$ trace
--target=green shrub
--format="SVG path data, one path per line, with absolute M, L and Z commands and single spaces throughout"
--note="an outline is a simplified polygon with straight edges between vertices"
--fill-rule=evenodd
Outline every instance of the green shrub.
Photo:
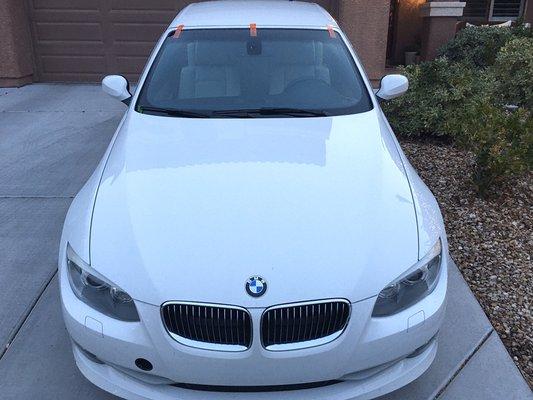
M 515 111 L 508 111 L 501 107 L 494 106 L 485 100 L 478 102 L 471 103 L 454 123 L 453 127 L 457 134 L 456 138 L 460 144 L 473 152 L 475 157 L 475 164 L 472 176 L 475 185 L 479 193 L 484 196 L 491 194 L 497 189 L 502 187 L 503 183 L 509 178 L 530 170 L 533 166 L 533 117 L 530 110 L 522 108 Z
M 390 102 L 383 104 L 383 108 L 396 133 L 405 136 L 421 136 L 425 135 L 438 136 L 450 135 L 452 132 L 448 129 L 449 121 L 454 119 L 473 98 L 480 96 L 484 92 L 486 77 L 477 71 L 460 63 L 450 63 L 446 58 L 441 58 L 434 61 L 403 67 L 400 72 L 408 77 L 410 84 L 409 91 L 403 96 Z
M 475 26 L 469 27 L 462 30 L 449 42 L 438 53 L 453 62 L 458 62 L 467 63 L 479 68 L 484 68 L 493 65 L 499 51 L 513 36 L 513 28 L 501 27 L 479 27 Z
M 518 21 L 516 25 L 512 28 L 512 35 L 516 38 L 522 37 L 533 38 L 533 29 L 530 24 L 529 26 L 523 23 L 523 20 L 519 21 Z
M 382 106 L 397 134 L 405 136 L 448 136 L 475 154 L 475 165 L 472 175 L 473 181 L 481 195 L 488 195 L 501 188 L 506 180 L 533 168 L 533 38 L 530 28 L 520 26 L 512 28 L 490 28 L 470 27 L 460 32 L 442 51 L 443 57 L 433 61 L 402 68 L 400 72 L 407 76 L 411 83 L 407 94 Z M 518 110 L 510 111 L 505 105 L 518 105 Z
M 521 37 L 510 41 L 501 49 L 497 56 L 495 64 L 492 69 L 495 79 L 495 97 L 500 103 L 517 105 L 531 109 L 533 108 L 533 38 Z

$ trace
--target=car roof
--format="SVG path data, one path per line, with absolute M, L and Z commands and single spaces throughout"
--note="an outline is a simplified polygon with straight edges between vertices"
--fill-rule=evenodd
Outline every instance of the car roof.
M 330 14 L 317 4 L 306 2 L 283 0 L 219 0 L 194 3 L 183 9 L 171 23 L 170 28 L 175 28 L 180 25 L 184 25 L 185 29 L 189 27 L 227 27 L 248 26 L 254 22 L 258 28 L 267 26 L 274 27 L 289 27 L 324 28 L 330 25 L 337 28 L 337 24 Z

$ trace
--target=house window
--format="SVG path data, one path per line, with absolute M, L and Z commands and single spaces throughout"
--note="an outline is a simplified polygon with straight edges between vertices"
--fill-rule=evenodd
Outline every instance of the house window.
M 467 20 L 482 21 L 500 21 L 515 20 L 522 16 L 526 0 L 466 0 L 466 6 L 464 10 L 463 19 Z
M 492 10 L 490 17 L 491 20 L 505 20 L 516 19 L 520 17 L 522 13 L 523 7 L 525 0 L 493 0 Z

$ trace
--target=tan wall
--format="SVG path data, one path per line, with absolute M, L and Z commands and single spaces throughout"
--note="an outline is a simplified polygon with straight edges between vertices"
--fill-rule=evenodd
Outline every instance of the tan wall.
M 445 2 L 449 3 L 445 7 L 449 16 L 427 16 L 423 18 L 422 33 L 422 47 L 421 54 L 422 60 L 431 60 L 437 57 L 439 49 L 448 42 L 455 36 L 457 28 L 457 22 L 460 16 L 463 12 L 464 2 L 461 0 L 428 0 L 426 6 L 428 6 L 432 3 Z
M 431 18 L 425 18 L 422 31 L 425 41 L 423 42 L 421 55 L 423 60 L 433 60 L 438 56 L 438 52 L 440 48 L 451 40 L 455 36 L 457 20 L 456 19 L 445 17 L 435 17 Z
M 18 0 L 0 0 L 0 52 L 1 56 L 0 67 L 0 86 L 18 86 L 31 82 L 33 71 L 31 39 L 24 1 Z
M 529 23 L 533 23 L 533 0 L 527 0 L 526 6 L 524 14 L 524 21 Z
M 374 80 L 378 80 L 383 76 L 385 68 L 389 17 L 390 0 L 339 0 L 338 9 L 338 20 L 345 33 L 347 34 L 356 50 L 361 58 L 370 79 Z

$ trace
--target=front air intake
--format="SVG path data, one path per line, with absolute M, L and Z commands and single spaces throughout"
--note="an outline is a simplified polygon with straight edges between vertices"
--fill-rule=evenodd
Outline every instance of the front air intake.
M 350 315 L 350 303 L 345 300 L 331 300 L 321 302 L 303 303 L 273 307 L 264 312 L 261 325 L 262 339 L 263 346 L 269 350 L 288 350 L 309 347 L 324 344 L 337 338 L 342 333 L 346 326 Z
M 165 327 L 171 336 L 180 343 L 194 347 L 225 351 L 241 351 L 249 348 L 252 341 L 252 326 L 250 314 L 244 309 L 238 307 L 188 303 L 169 302 L 162 305 L 162 316 Z

